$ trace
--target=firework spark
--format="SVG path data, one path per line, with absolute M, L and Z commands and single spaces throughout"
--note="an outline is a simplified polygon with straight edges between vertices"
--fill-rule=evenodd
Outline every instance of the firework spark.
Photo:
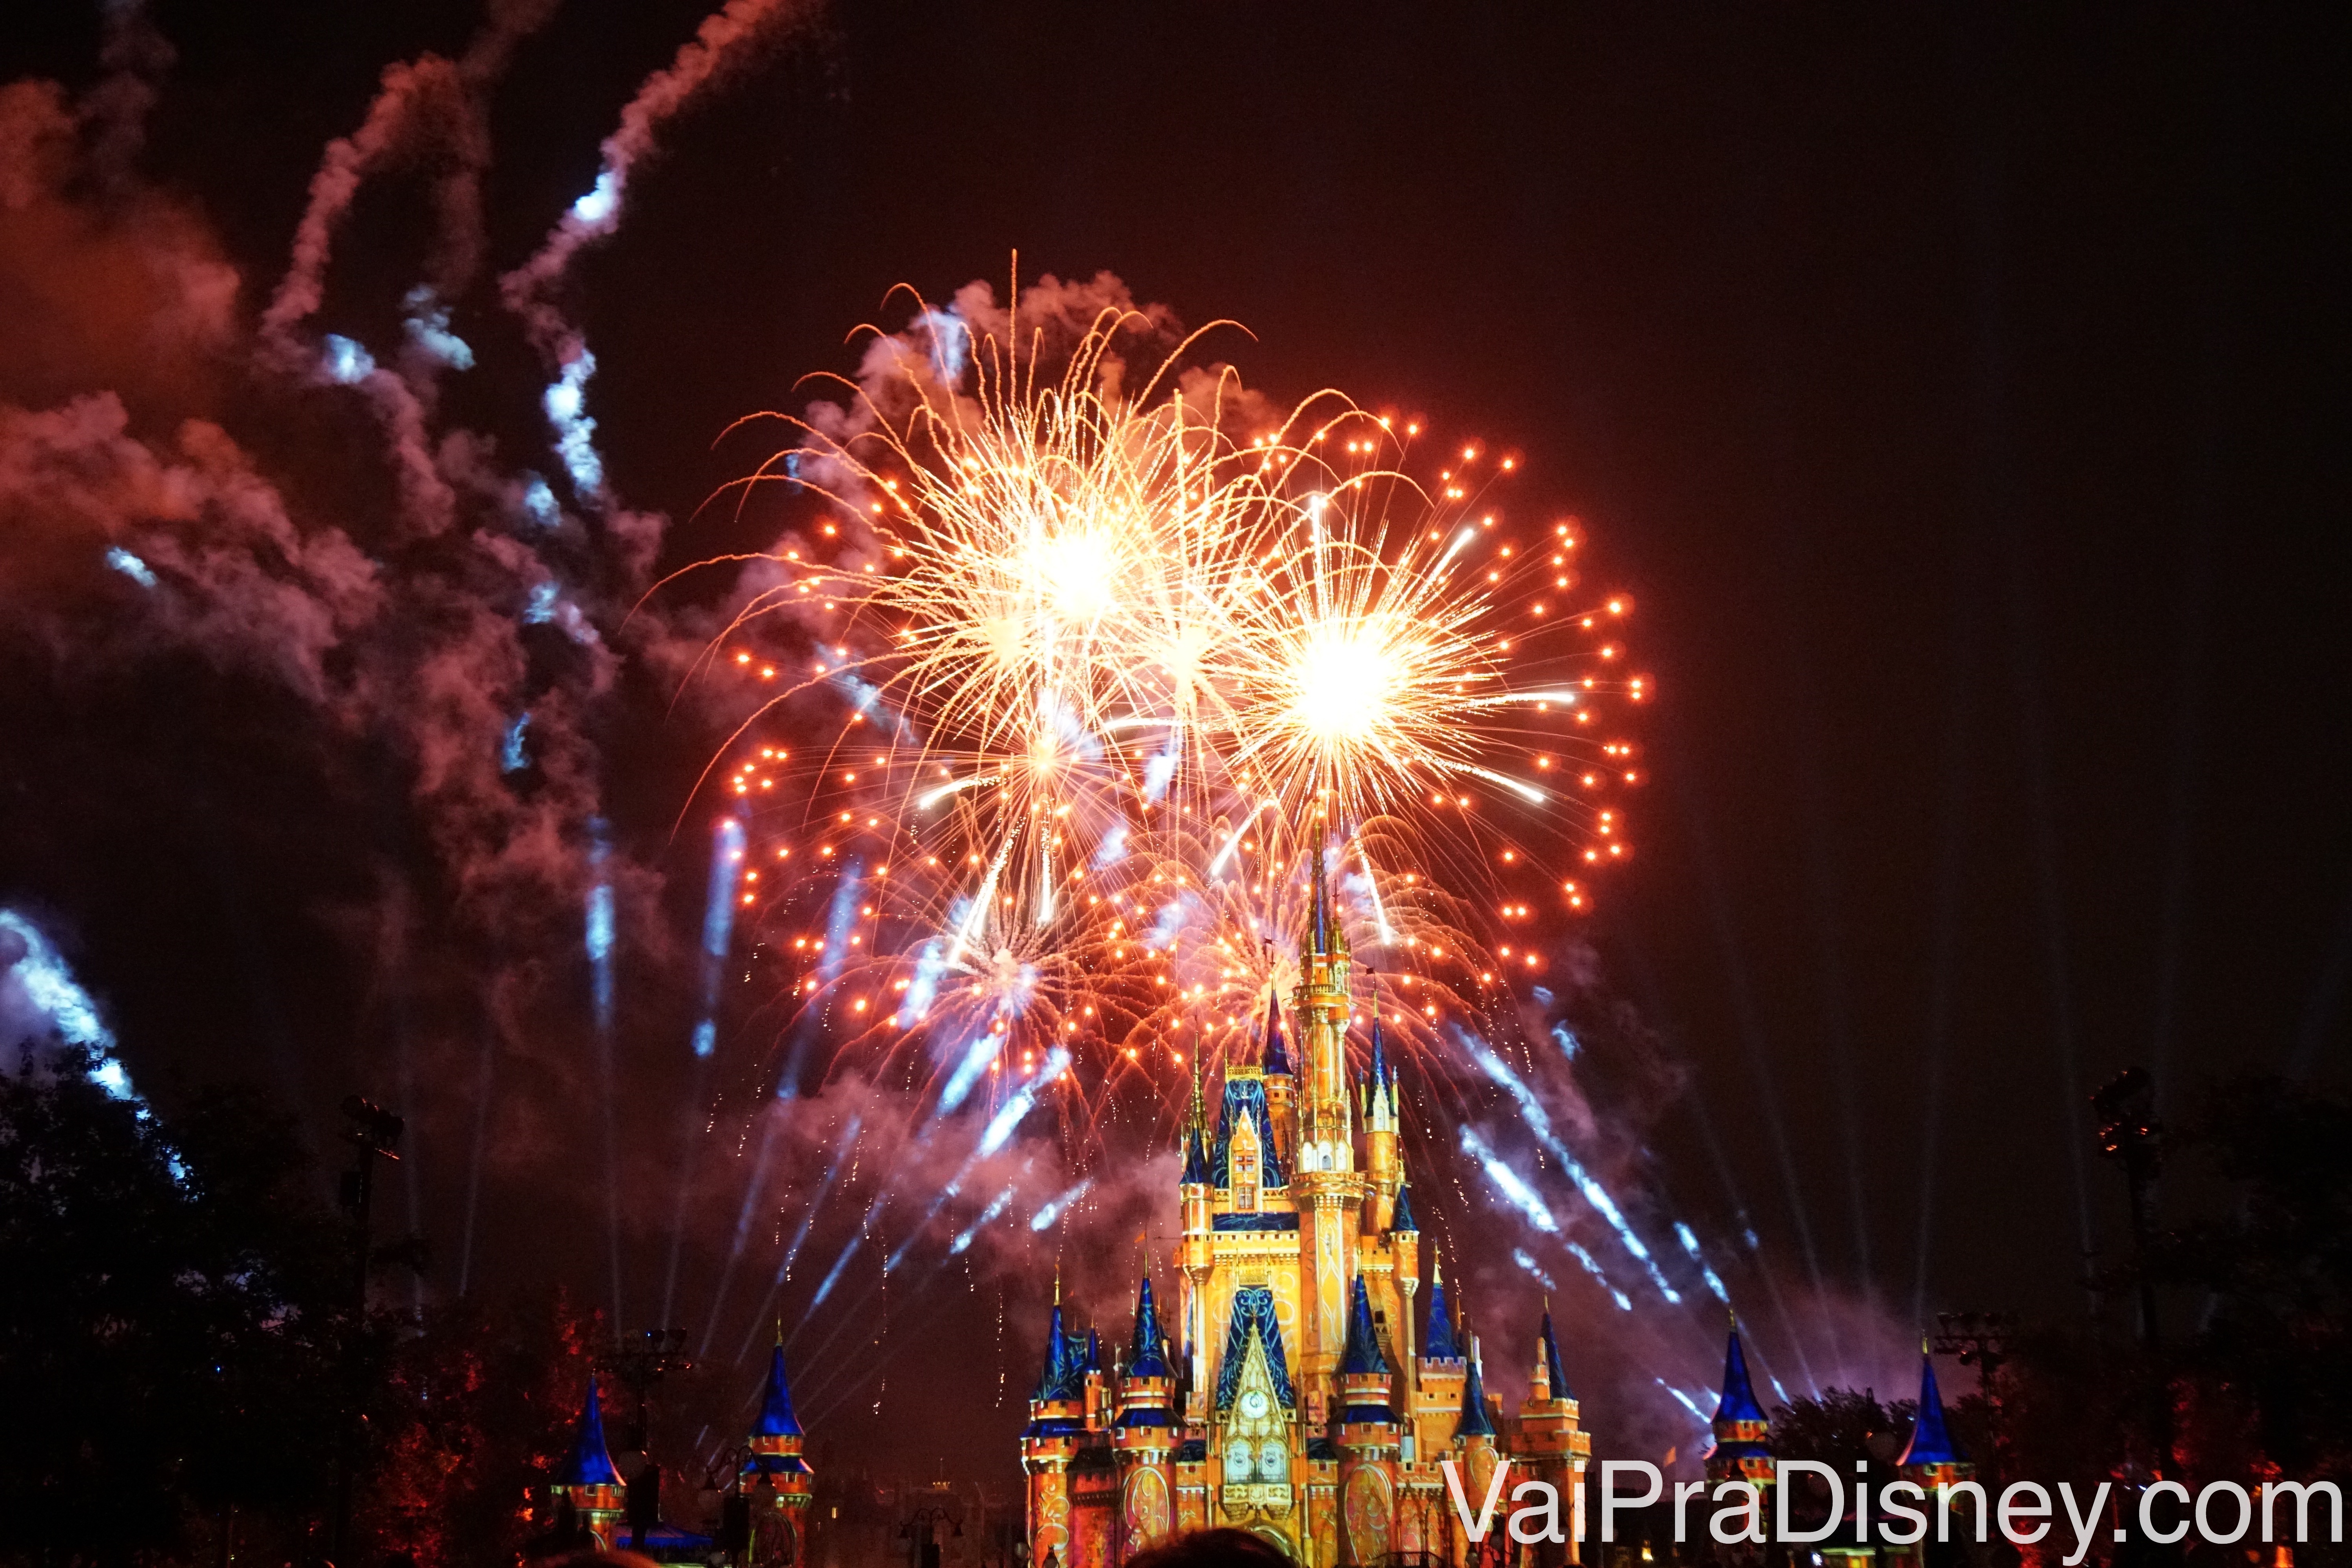
M 1396 1054 L 1453 1061 L 1442 1025 L 1481 1016 L 1543 963 L 1517 928 L 1589 906 L 1588 868 L 1627 854 L 1618 791 L 1637 781 L 1629 743 L 1596 731 L 1607 704 L 1650 694 L 1622 669 L 1625 599 L 1578 599 L 1578 525 L 1559 520 L 1523 538 L 1494 499 L 1517 463 L 1462 447 L 1427 473 L 1423 431 L 1323 394 L 1271 420 L 1227 373 L 1183 370 L 1187 338 L 1134 390 L 1122 354 L 1154 328 L 1130 312 L 1100 315 L 1046 376 L 1042 334 L 1023 339 L 1017 306 L 994 325 L 926 308 L 907 333 L 877 336 L 847 407 L 790 421 L 796 440 L 746 485 L 785 482 L 803 521 L 766 560 L 774 571 L 713 647 L 719 664 L 765 696 L 714 774 L 768 840 L 747 861 L 741 901 L 793 969 L 792 1001 L 857 1069 L 938 1086 L 934 1118 L 1053 1089 L 1076 1163 L 1133 1097 L 1172 1118 L 1192 1069 L 1255 1048 L 1265 997 L 1295 979 L 1297 935 L 1318 853 L 1334 856 L 1365 1023 L 1378 1017 Z M 785 721 L 846 696 L 837 731 L 820 747 L 781 743 Z

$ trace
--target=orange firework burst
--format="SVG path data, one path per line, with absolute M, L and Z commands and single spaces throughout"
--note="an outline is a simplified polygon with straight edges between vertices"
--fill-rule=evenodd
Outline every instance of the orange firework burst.
M 951 369 L 920 332 L 879 335 L 849 410 L 793 422 L 804 437 L 752 482 L 791 475 L 820 505 L 815 543 L 788 542 L 728 634 L 733 668 L 773 694 L 740 733 L 733 791 L 782 833 L 766 853 L 813 872 L 768 884 L 772 950 L 791 952 L 802 1027 L 813 1017 L 857 1061 L 902 1059 L 953 1105 L 1066 1047 L 1076 1062 L 1067 1100 L 1086 1126 L 1130 1081 L 1176 1105 L 1185 1071 L 1250 1039 L 1268 987 L 1286 988 L 1310 865 L 1334 853 L 1367 1016 L 1378 1014 L 1396 1050 L 1433 1047 L 1441 1023 L 1480 1012 L 1542 961 L 1514 932 L 1590 901 L 1585 868 L 1627 854 L 1615 792 L 1636 780 L 1629 742 L 1597 732 L 1605 703 L 1649 694 L 1622 667 L 1624 599 L 1579 603 L 1572 521 L 1517 534 L 1494 498 L 1517 464 L 1465 447 L 1415 480 L 1420 432 L 1323 395 L 1269 422 L 1226 374 L 1179 373 L 1188 339 L 1131 393 L 1118 350 L 1138 320 L 1107 312 L 1050 379 L 1013 330 L 1017 310 Z M 826 689 L 849 710 L 835 740 L 801 756 L 759 734 L 774 705 Z

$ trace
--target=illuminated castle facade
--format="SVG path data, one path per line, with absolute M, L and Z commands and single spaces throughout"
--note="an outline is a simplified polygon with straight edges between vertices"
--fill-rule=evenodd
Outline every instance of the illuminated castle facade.
M 1165 1317 L 1148 1275 L 1140 1283 L 1127 1352 L 1106 1364 L 1097 1335 L 1079 1340 L 1065 1324 L 1057 1289 L 1045 1363 L 1022 1439 L 1032 1568 L 1110 1568 L 1171 1531 L 1227 1525 L 1255 1531 L 1311 1568 L 1377 1563 L 1399 1554 L 1425 1554 L 1462 1565 L 1467 1547 L 1438 1462 L 1453 1458 L 1475 1509 L 1500 1458 L 1512 1458 L 1513 1479 L 1546 1479 L 1564 1489 L 1589 1451 L 1547 1310 L 1535 1349 L 1531 1394 L 1512 1417 L 1486 1394 L 1476 1342 L 1454 1322 L 1433 1255 L 1425 1331 L 1415 1331 L 1421 1241 L 1404 1176 L 1398 1089 L 1374 1019 L 1366 1077 L 1351 1084 L 1347 1063 L 1349 952 L 1319 867 L 1291 1012 L 1295 1059 L 1278 1003 L 1270 1004 L 1258 1064 L 1227 1066 L 1212 1121 L 1196 1081 L 1180 1186 L 1181 1234 L 1172 1260 L 1177 1300 Z M 1547 1549 L 1555 1563 L 1576 1562 L 1573 1544 Z

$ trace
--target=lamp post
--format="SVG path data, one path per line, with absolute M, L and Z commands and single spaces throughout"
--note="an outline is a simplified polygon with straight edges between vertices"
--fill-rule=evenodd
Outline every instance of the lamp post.
M 627 1446 L 643 1454 L 647 1447 L 649 1396 L 652 1387 L 669 1373 L 690 1371 L 693 1363 L 682 1353 L 688 1331 L 681 1328 L 643 1330 L 635 1342 L 625 1342 L 598 1358 L 602 1366 L 634 1394 L 633 1423 L 627 1436 Z
M 330 1560 L 340 1566 L 345 1563 L 356 1468 L 359 1458 L 360 1347 L 366 1321 L 368 1288 L 372 1260 L 372 1204 L 374 1165 L 379 1158 L 396 1162 L 405 1121 L 354 1093 L 341 1101 L 341 1111 L 350 1123 L 341 1137 L 357 1151 L 353 1168 L 342 1175 L 340 1195 L 342 1207 L 352 1215 L 353 1233 L 353 1287 L 352 1328 L 345 1345 L 346 1410 L 338 1443 L 335 1491 L 330 1533 Z
M 1955 1356 L 1962 1365 L 1976 1368 L 1979 1394 L 1986 1405 L 1996 1462 L 1988 1468 L 1994 1478 L 2007 1473 L 2000 1462 L 2005 1429 L 1997 1373 L 2008 1356 L 2009 1342 L 2017 1324 L 2014 1313 L 1964 1311 L 1937 1313 L 1937 1330 L 1933 1347 L 1936 1353 Z
M 2148 1072 L 2138 1066 L 2126 1067 L 2090 1098 L 2100 1124 L 2097 1138 L 2099 1153 L 2120 1163 L 2126 1176 L 2133 1236 L 2141 1347 L 2147 1362 L 2148 1411 L 2153 1453 L 2149 1469 L 2153 1478 L 2162 1478 L 2171 1469 L 2171 1414 L 2168 1380 L 2159 1358 L 2160 1339 L 2151 1262 L 2154 1183 L 2162 1167 L 2165 1129 L 2153 1113 L 2154 1086 Z
M 2164 1127 L 2153 1114 L 2154 1086 L 2145 1068 L 2127 1067 L 2091 1097 L 2099 1122 L 2098 1152 L 2122 1164 L 2126 1181 L 2134 1242 L 2142 1343 L 2151 1352 L 2158 1347 L 2158 1336 L 2154 1284 L 2148 1267 L 2152 1223 L 2152 1188 L 2163 1163 Z
M 641 1548 L 645 1532 L 658 1523 L 660 1473 L 649 1453 L 649 1397 L 652 1387 L 669 1373 L 689 1370 L 693 1363 L 682 1353 L 688 1332 L 683 1328 L 645 1329 L 635 1342 L 625 1342 L 598 1358 L 600 1366 L 634 1394 L 631 1426 L 625 1436 L 626 1447 L 639 1455 L 639 1465 L 628 1483 L 628 1510 L 632 1549 Z

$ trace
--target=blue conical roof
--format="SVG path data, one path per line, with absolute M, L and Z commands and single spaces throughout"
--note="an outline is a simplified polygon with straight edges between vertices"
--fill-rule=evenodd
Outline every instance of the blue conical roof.
M 1375 1009 L 1372 1024 L 1369 1078 L 1371 1092 L 1375 1095 L 1386 1094 L 1390 1069 L 1386 1060 L 1381 1020 Z
M 1574 1397 L 1568 1384 L 1548 1305 L 1542 1315 L 1539 1335 L 1539 1342 L 1553 1399 L 1566 1399 Z
M 1231 1142 L 1236 1121 L 1245 1117 L 1253 1123 L 1261 1151 L 1261 1186 L 1276 1188 L 1286 1184 L 1275 1135 L 1274 1121 L 1263 1079 L 1255 1076 L 1228 1077 L 1223 1086 L 1220 1112 L 1214 1142 L 1208 1153 L 1209 1181 L 1213 1186 L 1229 1186 Z
M 573 1447 L 554 1477 L 553 1484 L 569 1487 L 617 1486 L 624 1484 L 610 1456 L 604 1436 L 597 1383 L 591 1373 Z
M 803 1436 L 803 1428 L 797 1420 L 787 1382 L 782 1343 L 772 1349 L 768 1382 L 760 1415 L 752 1431 L 754 1436 Z
M 1945 1411 L 1931 1357 L 1923 1352 L 1921 1387 L 1914 1429 L 1907 1447 L 1896 1463 L 1901 1466 L 1920 1466 L 1959 1463 L 1965 1458 L 1948 1433 Z
M 1164 1354 L 1163 1339 L 1158 1325 L 1151 1281 L 1147 1275 L 1141 1281 L 1133 1328 L 1128 1372 L 1129 1377 L 1169 1378 L 1172 1374 Z
M 1247 1359 L 1249 1337 L 1255 1335 L 1263 1344 L 1276 1399 L 1287 1411 L 1296 1410 L 1297 1402 L 1289 1373 L 1286 1349 L 1273 1289 L 1265 1285 L 1238 1287 L 1233 1297 L 1223 1358 L 1219 1363 L 1214 1405 L 1221 1413 L 1232 1407 Z
M 1187 1129 L 1184 1167 L 1180 1179 L 1183 1185 L 1206 1185 L 1211 1181 L 1206 1151 L 1203 1145 L 1201 1129 L 1196 1125 Z
M 1084 1371 L 1090 1373 L 1099 1373 L 1102 1369 L 1098 1332 L 1090 1327 L 1087 1337 L 1085 1358 Z
M 1278 996 L 1270 986 L 1268 1009 L 1263 1038 L 1261 1057 L 1263 1072 L 1265 1077 L 1291 1076 L 1293 1072 L 1285 1037 Z
M 1714 1420 L 1717 1424 L 1727 1422 L 1764 1422 L 1767 1417 L 1755 1394 L 1748 1375 L 1741 1340 L 1736 1327 L 1729 1332 L 1722 1395 Z
M 1033 1398 L 1040 1401 L 1066 1400 L 1081 1398 L 1084 1367 L 1080 1353 L 1066 1334 L 1061 1305 L 1057 1300 L 1053 1308 L 1044 1367 Z
M 1390 1227 L 1394 1232 L 1418 1233 L 1417 1222 L 1409 1200 L 1409 1185 L 1401 1184 L 1394 1203 Z
M 1367 1288 L 1360 1273 L 1355 1278 L 1343 1356 L 1338 1369 L 1341 1374 L 1387 1374 L 1390 1369 L 1381 1348 L 1372 1320 Z
M 1462 1360 L 1463 1352 L 1456 1340 L 1443 1281 L 1433 1274 L 1430 1300 L 1428 1328 L 1424 1342 L 1424 1356 L 1431 1359 Z
M 1477 1359 L 1470 1359 L 1465 1382 L 1461 1408 L 1454 1432 L 1456 1439 L 1482 1436 L 1491 1438 L 1496 1434 L 1486 1407 L 1481 1373 Z

